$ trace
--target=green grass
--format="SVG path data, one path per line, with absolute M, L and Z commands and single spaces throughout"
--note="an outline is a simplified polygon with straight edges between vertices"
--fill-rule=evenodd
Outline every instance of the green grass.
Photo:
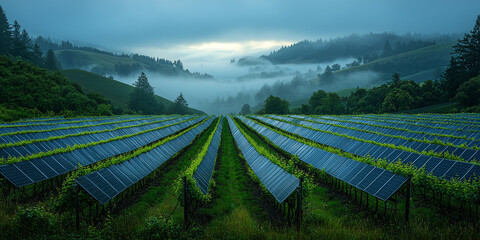
M 114 106 L 118 108 L 127 109 L 127 107 L 129 96 L 133 91 L 134 87 L 127 84 L 86 71 L 77 69 L 61 70 L 61 72 L 71 81 L 79 84 L 82 88 L 88 92 L 94 92 L 102 95 L 106 97 Z M 155 95 L 157 101 L 163 104 L 167 108 L 171 106 L 173 102 L 160 96 Z M 189 114 L 204 114 L 203 112 L 189 107 Z

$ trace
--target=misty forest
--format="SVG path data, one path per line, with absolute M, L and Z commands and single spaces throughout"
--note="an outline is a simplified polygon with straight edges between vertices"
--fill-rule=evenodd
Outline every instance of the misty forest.
M 0 2 L 0 239 L 479 239 L 480 224 L 480 3 L 476 1 L 373 1 L 366 3 L 349 0 L 335 1 L 191 1 L 61 1 L 8 0 Z

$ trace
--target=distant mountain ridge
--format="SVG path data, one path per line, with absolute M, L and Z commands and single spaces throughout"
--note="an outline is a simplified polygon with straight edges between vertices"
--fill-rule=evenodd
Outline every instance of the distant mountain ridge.
M 286 46 L 261 57 L 275 64 L 300 63 L 316 63 L 329 62 L 344 58 L 357 58 L 360 63 L 367 63 L 385 57 L 426 47 L 434 44 L 454 41 L 460 37 L 460 35 L 438 35 L 408 34 L 400 35 L 392 33 L 372 33 L 363 35 L 353 34 L 348 36 L 327 40 L 320 39 L 315 41 L 306 40 L 298 42 L 289 46 Z
M 90 47 L 82 47 L 76 46 L 68 41 L 63 41 L 59 44 L 54 42 L 48 38 L 40 36 L 32 41 L 39 46 L 41 50 L 45 52 L 52 48 L 58 61 L 64 69 L 80 69 L 95 73 L 103 76 L 114 75 L 138 75 L 141 71 L 146 71 L 158 73 L 169 76 L 177 76 L 191 78 L 208 79 L 214 76 L 205 73 L 191 72 L 187 69 L 184 69 L 183 63 L 179 60 L 173 61 L 161 58 L 156 58 L 138 54 L 118 54 Z

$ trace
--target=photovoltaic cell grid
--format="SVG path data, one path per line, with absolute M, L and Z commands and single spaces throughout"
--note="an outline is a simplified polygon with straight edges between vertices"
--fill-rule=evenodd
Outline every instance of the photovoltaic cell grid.
M 199 165 L 198 165 L 197 169 L 194 174 L 193 177 L 196 181 L 197 186 L 199 187 L 203 194 L 207 194 L 209 186 L 210 180 L 212 176 L 215 164 L 215 161 L 217 157 L 218 149 L 220 144 L 222 129 L 223 122 L 223 118 L 221 118 L 218 126 L 215 132 L 206 154 Z
M 270 117 L 283 120 L 292 122 L 317 129 L 343 134 L 351 136 L 362 139 L 378 142 L 378 143 L 391 144 L 408 147 L 419 152 L 426 151 L 432 151 L 440 153 L 446 152 L 453 153 L 455 152 L 461 157 L 467 161 L 471 161 L 475 159 L 480 159 L 480 151 L 473 149 L 459 148 L 451 146 L 446 146 L 434 144 L 430 144 L 422 142 L 410 141 L 405 139 L 386 136 L 384 136 L 372 133 L 335 126 L 325 124 L 318 122 L 321 120 L 312 120 L 316 122 L 298 120 L 300 119 L 287 117 L 271 115 Z M 347 127 L 354 127 L 347 124 L 344 125 Z M 302 117 L 310 120 L 313 118 L 306 117 Z M 477 142 L 470 142 L 474 144 L 477 144 Z
M 426 124 L 420 124 L 410 123 L 402 121 L 385 119 L 381 119 L 365 118 L 361 116 L 322 116 L 322 118 L 326 118 L 336 120 L 346 120 L 364 124 L 372 124 L 381 126 L 386 127 L 392 127 L 402 129 L 407 129 L 411 131 L 421 132 L 425 133 L 434 134 L 438 134 L 451 135 L 459 137 L 474 138 L 472 139 L 480 140 L 480 132 L 471 131 L 464 127 L 460 128 L 458 126 L 454 129 L 440 128 L 435 128 L 431 126 L 427 126 Z M 443 139 L 442 141 L 447 140 L 443 137 L 436 137 L 439 139 Z M 466 146 L 474 146 L 467 142 Z M 463 140 L 464 139 L 458 139 L 453 141 Z M 458 144 L 462 144 L 462 141 Z M 407 134 L 406 132 L 403 134 Z M 431 135 L 429 138 L 431 139 Z
M 437 127 L 444 128 L 452 130 L 456 130 L 460 128 L 461 130 L 466 131 L 480 131 L 479 123 L 472 119 L 456 120 L 450 121 L 448 120 L 453 118 L 450 116 L 445 116 L 425 118 L 423 119 L 408 115 L 404 115 L 404 117 L 400 117 L 400 115 L 394 115 L 389 114 L 385 115 L 378 116 L 374 115 L 363 115 L 360 117 L 364 118 L 376 120 L 385 120 L 390 122 L 393 121 L 393 122 L 411 124 L 426 125 L 432 127 Z
M 240 131 L 229 115 L 227 119 L 233 136 L 242 154 L 250 167 L 263 184 L 279 203 L 282 203 L 299 185 L 300 180 L 269 160 L 269 159 L 258 153 L 255 149 L 247 140 Z
M 347 152 L 362 156 L 369 156 L 378 159 L 385 159 L 389 162 L 397 161 L 401 161 L 406 164 L 411 164 L 419 169 L 423 167 L 426 173 L 431 173 L 438 177 L 442 177 L 448 179 L 457 178 L 461 180 L 468 180 L 480 174 L 480 166 L 469 163 L 444 159 L 390 148 L 371 143 L 364 142 L 324 132 L 317 131 L 303 127 L 301 127 L 288 123 L 272 119 L 259 116 L 252 116 L 252 117 L 279 128 L 319 143 L 337 148 Z M 450 164 L 447 168 L 445 165 L 438 165 L 443 161 Z M 296 121 L 301 122 L 293 119 L 292 122 Z
M 123 191 L 148 175 L 164 163 L 179 151 L 191 143 L 195 137 L 208 127 L 212 123 L 213 119 L 212 117 L 205 122 L 174 139 L 145 153 L 124 162 L 100 170 L 75 179 L 78 184 L 101 204 L 105 204 Z
M 100 141 L 125 135 L 133 134 L 137 132 L 143 131 L 156 128 L 177 122 L 177 120 L 170 117 L 165 120 L 164 119 L 153 119 L 130 122 L 118 124 L 127 128 L 116 129 L 116 126 L 101 126 L 95 127 L 96 131 L 101 130 L 110 130 L 105 132 L 90 133 L 56 139 L 54 140 L 48 140 L 48 136 L 42 141 L 34 142 L 29 144 L 9 147 L 0 149 L 0 157 L 6 158 L 11 157 L 18 157 L 30 155 L 42 152 L 45 152 L 60 148 L 77 145 Z M 69 129 L 68 131 L 75 133 L 77 129 Z M 160 121 L 164 120 L 163 122 L 152 123 L 155 121 Z M 135 126 L 140 124 L 146 124 L 148 125 Z M 41 133 L 45 135 L 49 133 Z
M 174 117 L 149 117 L 145 118 L 135 117 L 130 118 L 123 118 L 107 119 L 103 120 L 74 123 L 68 124 L 72 126 L 58 128 L 58 127 L 52 129 L 51 125 L 38 126 L 39 129 L 29 131 L 13 132 L 0 135 L 0 144 L 10 143 L 14 143 L 26 140 L 41 139 L 45 139 L 50 137 L 59 136 L 89 132 L 111 129 L 118 127 L 130 126 L 132 125 L 150 122 L 157 120 L 173 118 Z M 123 121 L 130 121 L 128 122 L 121 122 Z M 99 124 L 103 124 L 99 126 Z
M 339 121 L 339 118 L 331 117 L 324 117 L 292 116 L 290 117 L 300 118 L 320 123 L 331 124 L 335 124 L 340 125 L 345 127 L 354 128 L 363 131 L 372 131 L 380 134 L 395 135 L 393 136 L 404 137 L 410 139 L 414 139 L 419 140 L 415 141 L 410 140 L 400 139 L 402 145 L 418 150 L 421 148 L 425 148 L 430 144 L 419 141 L 428 140 L 432 141 L 436 139 L 445 142 L 449 142 L 453 144 L 458 145 L 464 144 L 469 147 L 475 146 L 480 146 L 480 141 L 476 140 L 467 139 L 463 139 L 451 137 L 434 135 L 425 133 L 425 131 L 420 131 L 423 133 L 415 133 L 410 131 L 388 128 L 392 126 L 371 123 L 367 123 L 364 121 L 356 121 L 348 119 L 343 119 L 344 121 Z M 373 124 L 378 126 L 366 125 L 368 124 Z M 457 148 L 461 149 L 465 150 L 465 148 Z M 345 120 L 350 121 L 346 123 Z M 454 131 L 457 133 L 459 131 Z
M 480 151 L 472 149 L 468 149 L 458 148 L 450 146 L 446 146 L 431 144 L 416 142 L 412 142 L 405 144 L 405 140 L 369 133 L 366 133 L 349 129 L 341 128 L 333 126 L 328 126 L 307 121 L 297 119 L 293 119 L 280 116 L 270 116 L 273 118 L 280 119 L 286 121 L 294 122 L 305 126 L 314 128 L 325 131 L 329 131 L 347 135 L 362 139 L 369 140 L 381 143 L 391 144 L 398 145 L 402 145 L 411 148 L 420 152 L 425 151 L 433 151 L 441 153 L 447 151 L 450 153 L 456 153 L 467 161 L 471 161 L 480 158 Z
M 303 161 L 318 169 L 325 170 L 328 174 L 349 184 L 352 186 L 384 201 L 388 200 L 397 190 L 401 188 L 408 179 L 403 176 L 396 174 L 389 171 L 360 162 L 329 152 L 320 149 L 297 141 L 282 135 L 248 119 L 240 116 L 239 119 L 246 124 L 284 150 L 293 155 L 297 155 L 301 161 Z
M 0 165 L 0 174 L 17 187 L 25 186 L 61 175 L 76 169 L 78 165 L 86 166 L 116 155 L 128 152 L 148 144 L 172 134 L 178 131 L 201 121 L 207 117 L 203 116 L 198 118 L 185 122 L 157 130 L 144 133 L 134 136 L 101 144 L 94 145 L 87 147 L 64 153 L 57 154 L 41 158 L 5 165 Z M 179 122 L 184 120 L 192 117 L 185 117 L 177 120 Z
M 19 122 L 11 124 L 6 124 L 0 125 L 0 134 L 8 133 L 13 132 L 18 132 L 30 130 L 38 130 L 47 127 L 48 129 L 53 128 L 63 127 L 74 126 L 79 123 L 84 122 L 96 121 L 104 119 L 128 118 L 124 116 L 114 116 L 112 117 L 95 117 L 97 118 L 90 117 L 86 118 L 66 119 L 43 121 Z

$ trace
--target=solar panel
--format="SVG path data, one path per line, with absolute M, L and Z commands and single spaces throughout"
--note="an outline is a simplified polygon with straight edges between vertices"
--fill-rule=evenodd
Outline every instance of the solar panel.
M 252 128 L 260 134 L 266 137 L 280 148 L 285 149 L 293 145 L 298 146 L 302 146 L 292 150 L 292 154 L 299 156 L 299 159 L 314 166 L 319 169 L 323 169 L 329 174 L 349 184 L 362 190 L 366 190 L 369 186 L 373 186 L 369 189 L 371 195 L 376 196 L 376 192 L 386 184 L 392 176 L 399 176 L 399 179 L 407 180 L 405 177 L 393 174 L 389 171 L 379 168 L 334 154 L 294 140 L 279 134 L 244 117 L 239 116 L 238 118 L 247 125 Z M 399 181 L 396 182 L 391 182 L 396 186 L 390 186 L 390 189 L 399 189 L 403 183 Z M 309 157 L 306 159 L 301 158 L 297 151 L 310 152 L 310 154 L 304 154 Z M 255 118 L 261 118 L 258 116 L 251 116 Z M 381 199 L 385 198 L 382 194 Z M 398 186 L 395 184 L 402 184 Z
M 209 186 L 209 182 L 213 173 L 214 165 L 215 165 L 215 161 L 220 143 L 220 139 L 222 131 L 223 118 L 221 118 L 218 126 L 206 154 L 202 160 L 193 176 L 196 181 L 197 186 L 199 187 L 203 194 L 207 194 Z
M 95 145 L 73 151 L 67 152 L 45 157 L 40 159 L 36 159 L 10 164 L 8 165 L 15 165 L 17 169 L 31 180 L 31 181 L 16 177 L 14 173 L 7 173 L 12 168 L 0 168 L 0 173 L 16 186 L 19 187 L 42 181 L 65 173 L 73 170 L 77 168 L 77 162 L 85 166 L 116 155 L 130 151 L 154 141 L 158 139 L 169 135 L 192 124 L 202 121 L 206 117 L 201 117 L 196 119 L 184 122 L 165 128 L 140 134 L 132 137 Z M 130 141 L 133 139 L 137 139 L 134 144 L 129 147 L 121 143 Z M 192 117 L 186 117 L 177 120 L 179 121 L 191 118 Z M 52 173 L 52 168 L 56 173 Z M 36 161 L 42 161 L 39 163 Z
M 104 204 L 116 196 L 124 190 L 145 177 L 160 166 L 177 152 L 188 145 L 199 134 L 210 125 L 213 119 L 209 119 L 203 123 L 183 134 L 175 139 L 164 144 L 156 148 L 172 148 L 176 151 L 166 155 L 158 154 L 163 152 L 153 150 L 121 163 L 100 170 L 78 178 L 75 181 L 93 197 L 102 204 Z M 147 162 L 152 163 L 152 168 L 147 167 Z
M 407 180 L 405 177 L 398 175 L 394 175 L 388 182 L 375 193 L 375 196 L 380 199 L 384 201 L 388 200 Z
M 441 167 L 433 171 L 443 159 L 435 157 L 432 157 L 406 151 L 379 146 L 371 152 L 370 156 L 376 159 L 385 159 L 389 162 L 396 160 L 401 159 L 403 163 L 411 163 L 418 168 L 424 167 L 427 173 L 431 173 L 438 177 L 442 177 L 451 178 L 453 172 L 446 175 L 448 171 L 452 168 L 457 161 L 451 161 L 449 160 L 442 163 Z M 262 117 L 263 116 L 252 116 L 252 117 L 278 127 L 288 132 L 294 133 L 306 138 L 317 142 L 321 144 L 329 145 L 338 148 L 338 146 L 334 146 L 334 142 L 339 142 L 339 138 L 346 138 L 327 133 L 317 131 L 303 127 L 293 125 L 286 122 L 282 122 L 275 119 L 281 119 L 287 121 L 295 122 L 309 126 L 313 126 L 316 128 L 321 128 L 321 124 L 316 125 L 313 123 L 279 116 L 273 116 L 274 119 Z M 358 144 L 351 144 L 357 146 L 353 148 L 342 146 L 342 149 L 347 150 L 351 153 L 363 153 L 370 143 Z M 480 156 L 480 151 L 474 150 L 475 153 L 468 149 L 463 152 L 465 160 L 469 161 Z M 427 144 L 431 150 L 440 149 L 454 151 L 459 148 Z M 465 167 L 461 167 L 455 168 L 455 175 L 466 176 L 467 172 L 471 168 Z M 477 176 L 480 172 L 476 172 L 478 168 L 474 168 L 475 173 Z M 425 144 L 421 143 L 419 148 L 424 148 Z M 314 134 L 320 137 L 313 138 Z M 412 144 L 413 147 L 418 144 Z
M 279 203 L 281 203 L 299 186 L 299 179 L 290 174 L 280 167 L 271 162 L 271 161 L 262 155 L 261 155 L 251 146 L 230 117 L 227 117 L 231 132 L 239 148 L 250 167 L 263 184 Z

